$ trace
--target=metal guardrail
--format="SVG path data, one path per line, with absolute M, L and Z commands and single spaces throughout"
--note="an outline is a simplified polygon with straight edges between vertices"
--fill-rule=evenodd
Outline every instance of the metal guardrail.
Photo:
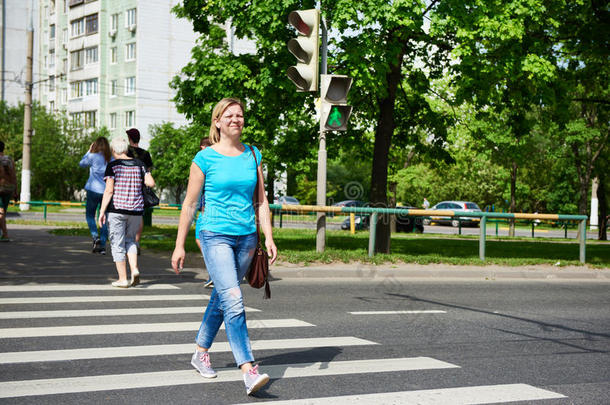
M 355 214 L 371 214 L 370 222 L 369 245 L 368 253 L 370 258 L 375 255 L 374 249 L 376 240 L 376 230 L 379 214 L 418 216 L 434 216 L 480 218 L 479 247 L 479 258 L 485 262 L 486 244 L 486 229 L 488 218 L 509 219 L 548 220 L 579 221 L 579 259 L 581 263 L 585 264 L 586 254 L 586 222 L 588 217 L 583 215 L 517 213 L 473 212 L 454 210 L 435 210 L 395 208 L 353 207 L 337 207 L 306 205 L 286 205 L 270 204 L 271 210 L 278 210 L 296 212 L 317 212 Z
M 480 218 L 479 247 L 479 259 L 485 262 L 486 245 L 486 229 L 488 218 L 509 219 L 579 221 L 579 261 L 584 264 L 586 257 L 586 222 L 588 217 L 584 215 L 548 214 L 524 213 L 469 212 L 456 210 L 433 210 L 398 208 L 350 207 L 320 206 L 308 205 L 269 204 L 271 211 L 283 211 L 305 213 L 319 212 L 353 214 L 371 214 L 368 253 L 369 257 L 373 257 L 376 238 L 376 231 L 379 214 L 418 216 L 440 216 L 476 218 Z M 45 201 L 31 201 L 24 204 L 44 207 L 44 219 L 46 222 L 47 206 L 85 206 L 85 202 Z M 153 209 L 159 210 L 181 210 L 181 204 L 161 204 Z M 14 205 L 23 203 L 18 201 Z

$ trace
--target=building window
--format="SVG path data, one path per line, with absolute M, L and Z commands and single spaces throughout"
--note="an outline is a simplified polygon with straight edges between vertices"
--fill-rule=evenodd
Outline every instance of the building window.
M 55 10 L 56 4 L 55 0 L 50 0 L 50 13 L 51 15 L 55 14 Z
M 86 33 L 87 35 L 97 33 L 98 31 L 98 15 L 97 13 L 85 17 L 86 23 Z
M 82 82 L 76 81 L 78 82 L 73 82 L 70 84 L 71 88 L 71 99 L 82 98 L 83 96 L 83 87 Z
M 55 67 L 55 49 L 51 49 L 49 52 L 49 63 L 48 65 L 49 69 L 54 69 Z
M 66 28 L 67 29 L 63 29 L 62 34 L 62 43 L 67 44 L 68 42 L 68 29 Z
M 85 22 L 84 18 L 80 18 L 80 19 L 73 20 L 71 23 L 71 37 L 76 37 L 84 34 L 85 27 L 84 22 Z
M 117 63 L 117 47 L 112 47 L 110 50 L 110 62 L 113 64 Z
M 125 79 L 125 95 L 131 95 L 135 94 L 135 77 L 129 77 Z
M 70 0 L 69 4 L 70 6 L 71 7 L 84 3 L 84 0 Z
M 87 111 L 85 112 L 84 113 L 84 127 L 87 128 L 92 128 L 96 126 L 96 111 Z
M 61 91 L 61 103 L 65 105 L 66 103 L 67 105 L 68 95 L 67 88 L 62 88 Z
M 116 80 L 111 80 L 110 83 L 110 96 L 112 97 L 116 97 L 118 94 L 118 81 Z
M 55 102 L 53 101 L 49 101 L 49 110 L 50 112 L 54 112 L 55 110 Z
M 117 125 L 117 114 L 115 113 L 111 113 L 109 116 L 109 128 L 111 129 L 115 129 Z
M 131 26 L 136 24 L 136 9 L 134 8 L 126 11 L 126 16 L 125 27 L 129 28 Z
M 49 76 L 49 81 L 48 79 L 49 87 L 49 92 L 54 92 L 55 90 L 55 76 Z
M 94 95 L 98 94 L 98 80 L 99 79 L 95 78 L 93 79 L 89 79 L 84 81 L 85 89 L 85 95 L 88 96 Z
M 130 43 L 125 45 L 125 60 L 127 61 L 131 61 L 135 60 L 136 56 L 136 44 L 134 43 Z
M 54 41 L 55 39 L 55 32 L 56 26 L 53 24 L 51 24 L 49 30 L 49 39 L 50 41 Z
M 93 46 L 95 47 L 86 48 L 85 51 L 85 64 L 90 64 L 99 62 L 98 61 L 98 46 Z
M 62 61 L 62 73 L 67 73 L 68 69 L 68 59 L 66 58 L 65 57 Z
M 128 128 L 133 127 L 135 124 L 135 111 L 126 111 L 125 114 L 125 127 Z
M 71 70 L 78 70 L 83 68 L 84 60 L 84 50 L 82 49 L 80 50 L 71 52 Z
M 111 17 L 111 22 L 110 24 L 111 30 L 116 31 L 118 30 L 118 24 L 119 14 L 112 14 Z
M 73 124 L 76 126 L 81 126 L 82 124 L 82 113 L 71 113 L 70 115 L 72 119 Z

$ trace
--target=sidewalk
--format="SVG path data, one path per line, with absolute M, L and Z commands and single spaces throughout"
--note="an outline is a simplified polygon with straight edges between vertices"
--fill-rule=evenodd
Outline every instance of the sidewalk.
M 91 241 L 88 237 L 72 236 L 54 236 L 47 231 L 53 227 L 10 224 L 9 230 L 12 241 L 0 244 L 0 279 L 29 283 L 43 280 L 47 282 L 66 282 L 71 279 L 102 279 L 109 282 L 116 279 L 116 270 L 110 254 L 104 256 L 91 253 Z M 586 267 L 533 266 L 507 267 L 494 265 L 482 266 L 460 266 L 437 264 L 428 265 L 406 264 L 373 265 L 360 263 L 339 263 L 303 266 L 287 263 L 272 265 L 271 272 L 273 280 L 292 279 L 311 280 L 320 279 L 345 281 L 349 279 L 366 281 L 393 278 L 403 278 L 415 280 L 449 279 L 478 281 L 507 280 L 545 280 L 610 281 L 610 269 L 590 269 Z M 138 261 L 143 280 L 149 279 L 162 280 L 173 283 L 189 282 L 207 279 L 207 273 L 203 268 L 203 264 L 199 255 L 189 253 L 182 274 L 176 275 L 170 267 L 170 253 L 156 253 L 143 249 Z

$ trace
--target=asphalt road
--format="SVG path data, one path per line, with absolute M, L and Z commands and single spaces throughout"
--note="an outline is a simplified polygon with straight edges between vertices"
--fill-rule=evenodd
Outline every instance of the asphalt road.
M 355 280 L 323 279 L 288 279 L 272 281 L 272 300 L 262 300 L 262 291 L 243 286 L 254 354 L 262 371 L 272 374 L 272 381 L 254 397 L 247 398 L 223 330 L 219 333 L 210 358 L 221 376 L 214 380 L 204 380 L 189 365 L 193 341 L 208 292 L 195 280 L 147 279 L 144 273 L 144 287 L 125 290 L 110 289 L 103 278 L 80 279 L 74 269 L 74 277 L 58 280 L 5 278 L 0 285 L 0 402 L 27 404 L 127 403 L 132 404 L 221 404 L 278 402 L 320 404 L 366 403 L 385 404 L 479 403 L 610 404 L 610 283 L 603 281 L 446 281 L 442 279 L 419 281 L 393 277 Z

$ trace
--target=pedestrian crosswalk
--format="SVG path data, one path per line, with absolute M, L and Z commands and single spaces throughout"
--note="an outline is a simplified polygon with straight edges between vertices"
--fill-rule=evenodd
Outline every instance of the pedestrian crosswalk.
M 183 321 L 175 316 L 190 315 L 197 320 L 203 313 L 209 294 L 192 294 L 173 285 L 151 284 L 146 289 L 110 290 L 106 286 L 82 285 L 54 285 L 0 286 L 0 398 L 22 398 L 60 394 L 64 395 L 103 392 L 125 392 L 125 399 L 135 389 L 156 389 L 162 387 L 180 387 L 202 384 L 241 384 L 241 374 L 233 367 L 217 368 L 218 378 L 205 380 L 185 362 L 171 362 L 164 371 L 152 371 L 145 367 L 146 360 L 158 356 L 189 356 L 195 347 L 191 340 L 162 342 L 150 338 L 160 334 L 195 333 L 199 327 L 200 321 Z M 297 399 L 274 396 L 273 404 L 402 404 L 409 403 L 432 404 L 447 403 L 476 404 L 565 398 L 562 394 L 525 384 L 478 385 L 405 391 L 390 388 L 385 392 L 331 396 L 306 389 L 297 392 Z M 463 369 L 460 365 L 429 357 L 407 357 L 340 359 L 322 359 L 312 362 L 282 362 L 279 355 L 278 360 L 263 367 L 273 380 L 296 380 L 307 378 L 347 378 L 351 376 L 409 372 L 437 372 Z M 332 348 L 368 348 L 383 347 L 379 342 L 357 336 L 316 336 L 316 324 L 299 319 L 276 317 L 258 308 L 247 307 L 249 328 L 254 332 L 271 328 L 288 331 L 295 337 L 302 331 L 305 336 L 280 339 L 252 339 L 251 344 L 254 351 L 302 350 Z M 124 372 L 120 369 L 110 372 L 93 368 L 70 376 L 54 374 L 55 365 L 73 361 L 94 364 L 105 359 L 113 361 L 134 359 L 134 368 Z M 407 311 L 354 311 L 344 313 L 354 315 L 436 314 L 442 316 L 448 312 L 431 309 Z M 232 350 L 227 342 L 217 338 L 210 353 L 226 353 Z M 45 371 L 26 378 L 24 372 L 28 367 Z M 16 379 L 11 372 L 12 367 L 22 371 Z M 45 347 L 48 339 L 53 341 L 52 347 Z M 74 403 L 82 403 L 74 396 Z M 136 308 L 129 308 L 135 304 L 141 304 Z M 146 322 L 150 316 L 154 322 Z

